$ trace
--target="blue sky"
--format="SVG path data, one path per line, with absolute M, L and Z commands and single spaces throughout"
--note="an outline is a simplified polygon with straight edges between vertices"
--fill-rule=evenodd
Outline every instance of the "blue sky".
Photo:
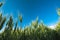
M 56 9 L 60 7 L 60 0 L 6 0 L 4 6 L 3 4 L 2 8 L 0 8 L 0 10 L 2 10 L 3 13 L 4 11 L 3 15 L 8 15 L 6 14 L 10 15 L 8 17 L 12 14 L 14 19 L 15 19 L 18 17 L 18 10 L 23 16 L 23 21 L 22 25 L 24 26 L 25 25 L 29 25 L 27 24 L 31 23 L 31 21 L 36 19 L 37 15 L 39 19 L 40 20 L 38 21 L 43 20 L 44 24 L 49 25 L 55 24 L 58 20 L 58 16 L 56 10 Z M 14 21 L 15 21 L 16 20 L 14 20 Z

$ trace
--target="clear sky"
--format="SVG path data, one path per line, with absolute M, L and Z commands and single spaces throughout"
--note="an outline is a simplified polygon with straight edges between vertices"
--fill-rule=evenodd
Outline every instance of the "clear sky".
M 15 19 L 18 17 L 18 10 L 23 16 L 23 23 L 21 24 L 25 25 L 29 25 L 27 24 L 31 23 L 32 20 L 36 19 L 37 15 L 39 17 L 39 21 L 42 20 L 43 20 L 44 24 L 48 25 L 55 24 L 58 20 L 58 16 L 56 10 L 56 9 L 60 7 L 60 0 L 6 0 L 5 4 L 1 7 L 3 8 L 0 8 L 0 10 L 3 10 L 1 11 L 5 13 L 2 14 L 7 15 L 8 13 L 8 15 L 12 14 L 14 18 Z M 14 20 L 14 21 L 15 21 L 15 20 Z

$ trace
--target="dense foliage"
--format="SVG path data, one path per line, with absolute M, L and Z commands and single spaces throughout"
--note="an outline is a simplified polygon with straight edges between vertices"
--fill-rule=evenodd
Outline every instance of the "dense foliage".
M 15 22 L 17 23 L 14 24 L 12 16 L 10 16 L 9 20 L 7 22 L 5 21 L 7 20 L 6 17 L 2 17 L 2 14 L 0 14 L 0 31 L 2 29 L 4 25 L 6 25 L 4 31 L 1 33 L 0 34 L 0 40 L 60 40 L 60 22 L 57 24 L 55 29 L 51 29 L 44 25 L 43 22 L 39 23 L 37 18 L 36 20 L 31 22 L 31 25 L 27 26 L 26 26 L 23 30 L 21 26 L 19 27 L 17 27 L 18 23 L 18 21 Z M 20 23 L 22 23 L 22 17 L 19 16 Z M 6 24 L 4 23 L 6 22 Z M 15 28 L 14 26 L 15 25 Z M 14 29 L 13 30 L 13 28 L 14 28 Z

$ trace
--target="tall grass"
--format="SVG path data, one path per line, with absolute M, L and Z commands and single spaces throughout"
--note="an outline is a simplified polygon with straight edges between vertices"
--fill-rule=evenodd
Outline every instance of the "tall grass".
M 33 21 L 30 26 L 27 26 L 23 29 L 16 27 L 18 26 L 18 22 L 17 22 L 14 24 L 13 19 L 14 20 L 12 17 L 11 15 L 7 23 L 6 22 L 6 26 L 3 32 L 1 33 L 0 34 L 0 40 L 60 40 L 60 23 L 59 21 L 58 26 L 57 24 L 55 29 L 51 29 L 46 26 L 42 23 L 39 23 L 38 20 Z M 0 30 L 1 30 L 7 19 L 6 17 L 2 17 L 2 14 L 0 14 Z M 14 31 L 13 28 L 14 26 L 13 25 L 15 25 Z M 22 21 L 22 18 L 20 16 L 21 20 Z M 20 19 L 19 18 L 19 20 L 20 20 Z M 22 23 L 23 22 L 21 22 L 21 23 Z

